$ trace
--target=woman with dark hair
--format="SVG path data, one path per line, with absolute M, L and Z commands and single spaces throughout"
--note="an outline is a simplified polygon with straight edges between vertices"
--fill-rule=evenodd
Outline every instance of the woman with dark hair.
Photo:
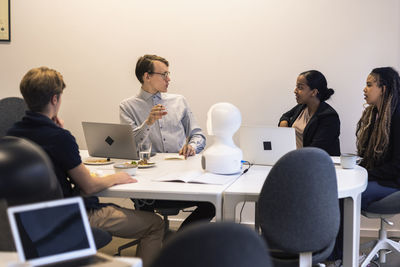
M 364 94 L 367 106 L 364 111 L 357 125 L 356 135 L 357 137 L 357 148 L 359 156 L 363 158 L 360 165 L 366 168 L 368 172 L 368 185 L 366 190 L 362 195 L 362 207 L 365 208 L 372 202 L 376 201 L 400 189 L 400 105 L 399 101 L 400 93 L 400 78 L 398 72 L 391 67 L 375 68 L 368 76 L 364 90 Z
M 306 147 L 317 147 L 322 149 L 332 156 L 340 156 L 340 145 L 339 141 L 340 129 L 340 121 L 337 112 L 328 104 L 325 101 L 329 99 L 332 94 L 334 94 L 334 90 L 327 87 L 327 80 L 321 72 L 315 70 L 311 70 L 302 73 L 297 77 L 296 87 L 294 91 L 298 105 L 282 115 L 279 122 L 279 127 L 291 127 L 295 128 L 296 134 L 296 142 L 297 148 Z

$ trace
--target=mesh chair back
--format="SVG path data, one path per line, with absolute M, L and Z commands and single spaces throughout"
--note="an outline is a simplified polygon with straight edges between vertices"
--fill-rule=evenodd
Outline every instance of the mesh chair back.
M 313 252 L 329 247 L 335 239 L 339 228 L 340 218 L 336 174 L 333 162 L 326 152 L 317 148 L 305 148 L 292 151 L 283 156 L 274 166 L 267 177 L 260 194 L 258 210 L 262 232 L 270 247 L 290 253 Z
M 177 234 L 169 240 L 151 266 L 154 267 L 165 267 L 169 266 L 180 267 L 246 267 L 250 266 L 255 267 L 267 267 L 272 266 L 269 258 L 267 246 L 264 240 L 252 230 L 242 225 L 231 223 L 200 223 L 189 226 Z
M 0 100 L 0 137 L 2 137 L 6 135 L 7 130 L 11 128 L 15 122 L 20 121 L 24 115 L 27 108 L 25 102 L 22 98 L 14 97 L 9 97 Z

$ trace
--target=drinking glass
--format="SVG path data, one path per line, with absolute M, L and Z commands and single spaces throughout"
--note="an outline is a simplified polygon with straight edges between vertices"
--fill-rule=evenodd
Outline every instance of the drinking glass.
M 152 144 L 149 140 L 146 140 L 139 144 L 139 159 L 142 161 L 146 162 L 150 160 Z

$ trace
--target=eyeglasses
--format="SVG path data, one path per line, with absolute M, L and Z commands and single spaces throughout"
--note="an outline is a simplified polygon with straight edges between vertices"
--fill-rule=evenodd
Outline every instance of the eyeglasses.
M 170 76 L 170 72 L 168 71 L 163 73 L 155 72 L 149 72 L 149 74 L 158 74 L 162 76 L 164 80 L 165 78 L 165 80 L 168 79 Z

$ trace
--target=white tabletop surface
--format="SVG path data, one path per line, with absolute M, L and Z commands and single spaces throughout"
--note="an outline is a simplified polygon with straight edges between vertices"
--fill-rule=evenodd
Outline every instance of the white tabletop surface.
M 159 153 L 150 160 L 156 163 L 154 167 L 142 169 L 138 169 L 136 175 L 132 176 L 139 182 L 130 184 L 116 185 L 96 194 L 102 197 L 114 197 L 127 198 L 131 197 L 149 199 L 181 200 L 200 201 L 207 201 L 213 203 L 216 208 L 216 219 L 219 220 L 222 218 L 222 193 L 233 181 L 221 185 L 175 182 L 156 182 L 151 179 L 173 173 L 179 173 L 196 170 L 201 171 L 201 155 L 190 157 L 186 160 L 177 159 L 175 160 L 166 160 L 165 158 L 171 156 L 171 154 L 165 153 Z M 97 166 L 86 165 L 91 171 L 102 170 L 103 174 L 109 174 L 114 173 L 113 164 Z M 88 155 L 87 150 L 80 150 L 83 161 Z M 111 159 L 116 162 L 123 162 L 127 160 Z
M 249 197 L 254 196 L 254 200 L 258 200 L 257 199 L 267 176 L 272 167 L 273 166 L 269 166 L 253 165 L 247 173 L 243 175 L 224 191 L 224 194 L 229 194 L 231 195 L 238 194 L 242 195 L 245 194 Z M 359 193 L 364 191 L 367 185 L 367 172 L 364 168 L 357 166 L 353 169 L 342 169 L 342 167 L 336 165 L 335 168 L 337 177 L 338 191 L 339 198 L 343 198 L 359 194 Z

